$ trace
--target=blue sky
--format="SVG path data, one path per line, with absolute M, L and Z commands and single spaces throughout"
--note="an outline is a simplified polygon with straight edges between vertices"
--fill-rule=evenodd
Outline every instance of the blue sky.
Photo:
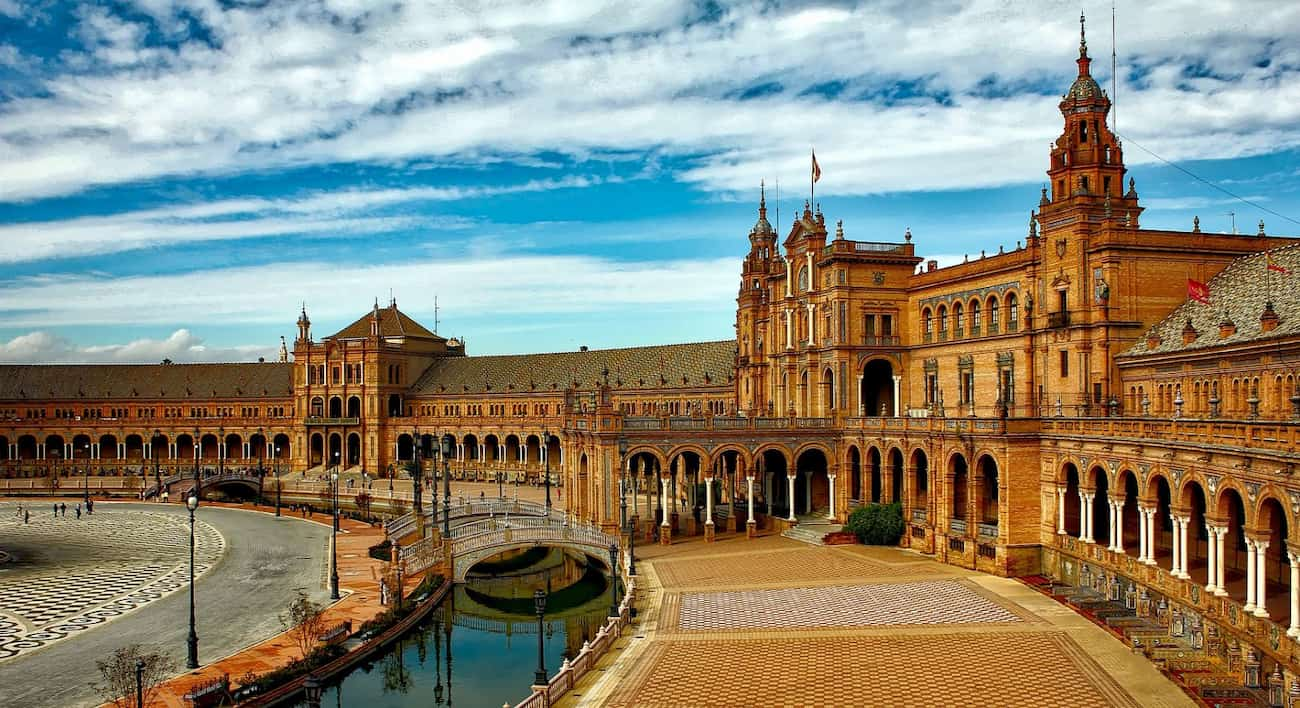
M 982 0 L 715 3 L 501 2 L 376 3 L 353 0 L 127 0 L 80 5 L 46 0 L 0 1 L 0 361 L 243 360 L 273 355 L 305 300 L 318 338 L 340 328 L 392 293 L 401 308 L 430 326 L 437 294 L 441 334 L 466 338 L 471 353 L 529 352 L 729 338 L 739 264 L 764 178 L 772 213 L 779 179 L 782 231 L 807 194 L 809 150 L 815 145 L 823 172 L 816 195 L 830 221 L 842 218 L 852 240 L 897 240 L 910 226 L 920 254 L 948 263 L 1023 239 L 1061 120 L 1056 104 L 1076 72 L 1079 3 Z M 1292 2 L 1119 2 L 1119 129 L 1150 227 L 1228 229 L 1231 210 L 1241 231 L 1299 234 L 1300 164 L 1300 6 Z M 1095 77 L 1111 86 L 1109 3 L 1086 2 Z M 1241 201 L 1162 163 L 1139 145 L 1264 209 Z

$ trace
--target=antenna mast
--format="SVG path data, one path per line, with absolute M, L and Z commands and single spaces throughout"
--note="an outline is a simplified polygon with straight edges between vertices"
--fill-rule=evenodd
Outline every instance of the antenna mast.
M 435 294 L 435 305 L 434 309 L 435 319 L 434 333 L 437 334 L 439 327 L 439 313 L 438 298 Z

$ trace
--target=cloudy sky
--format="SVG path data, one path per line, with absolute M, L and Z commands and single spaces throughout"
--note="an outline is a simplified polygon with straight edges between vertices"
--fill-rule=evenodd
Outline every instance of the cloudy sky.
M 125 0 L 78 4 L 59 0 L 0 0 L 0 361 L 245 360 L 274 353 L 305 300 L 318 338 L 342 327 L 393 293 L 402 309 L 431 326 L 438 296 L 441 334 L 465 337 L 472 353 L 546 351 L 731 337 L 736 280 L 761 181 L 780 184 L 781 230 L 807 195 L 809 151 L 815 146 L 823 172 L 816 198 L 853 240 L 896 240 L 910 226 L 921 254 L 950 261 L 1022 239 L 1061 120 L 1056 104 L 1076 72 L 1080 2 L 990 0 L 717 3 L 711 2 L 258 0 Z M 1195 214 L 1207 230 L 1253 229 L 1262 217 L 1274 234 L 1299 231 L 1300 180 L 1300 3 L 1265 0 L 1120 0 L 1118 124 L 1150 227 L 1188 228 Z M 1110 4 L 1084 0 L 1097 79 L 1110 87 Z M 1159 162 L 1158 154 L 1206 181 Z

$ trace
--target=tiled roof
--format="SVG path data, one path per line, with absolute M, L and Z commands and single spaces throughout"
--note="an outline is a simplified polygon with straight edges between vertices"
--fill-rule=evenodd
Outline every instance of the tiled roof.
M 1209 304 L 1188 300 L 1151 329 L 1160 337 L 1160 344 L 1149 350 L 1145 336 L 1121 356 L 1130 357 L 1206 349 L 1213 346 L 1240 344 L 1258 340 L 1300 335 L 1300 243 L 1237 258 L 1209 281 Z M 1280 319 L 1277 327 L 1269 332 L 1262 331 L 1260 317 L 1268 300 Z M 1220 324 L 1225 318 L 1225 312 L 1237 331 L 1227 337 L 1220 338 Z M 1196 340 L 1183 344 L 1183 332 L 1189 319 L 1197 333 Z M 1291 272 L 1287 274 L 1266 270 L 1266 255 L 1272 253 L 1273 262 Z
M 381 337 L 412 337 L 432 339 L 442 341 L 443 339 L 400 311 L 395 304 L 378 310 Z M 345 339 L 364 338 L 370 336 L 372 317 L 375 311 L 366 314 L 334 335 L 333 339 Z
M 484 392 L 563 390 L 577 380 L 578 389 L 593 390 L 604 378 L 604 371 L 608 369 L 608 380 L 615 389 L 650 389 L 662 387 L 692 387 L 727 384 L 734 370 L 736 349 L 735 340 L 557 353 L 492 356 L 450 357 L 435 361 L 423 374 L 412 389 L 413 394 Z
M 220 363 L 203 364 L 98 365 L 94 364 L 44 365 L 0 365 L 0 400 L 11 401 L 35 400 L 164 399 L 181 401 L 189 399 L 285 397 L 292 395 L 292 365 L 287 363 Z

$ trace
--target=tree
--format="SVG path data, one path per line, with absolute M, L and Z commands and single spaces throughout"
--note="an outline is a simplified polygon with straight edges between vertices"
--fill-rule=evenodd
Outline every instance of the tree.
M 903 520 L 901 503 L 873 504 L 860 507 L 851 513 L 843 529 L 855 534 L 860 542 L 867 545 L 895 545 L 903 534 L 905 524 Z
M 291 604 L 287 612 L 279 617 L 280 622 L 296 643 L 304 658 L 308 655 L 325 628 L 324 607 L 308 598 L 305 594 L 299 592 L 296 598 Z
M 137 663 L 143 661 L 144 665 L 142 685 L 143 703 L 151 706 L 160 684 L 176 672 L 176 663 L 170 656 L 154 652 L 146 652 L 139 643 L 118 648 L 107 660 L 95 661 L 103 682 L 91 685 L 108 704 L 118 708 L 131 708 L 137 705 L 136 689 L 137 685 Z

